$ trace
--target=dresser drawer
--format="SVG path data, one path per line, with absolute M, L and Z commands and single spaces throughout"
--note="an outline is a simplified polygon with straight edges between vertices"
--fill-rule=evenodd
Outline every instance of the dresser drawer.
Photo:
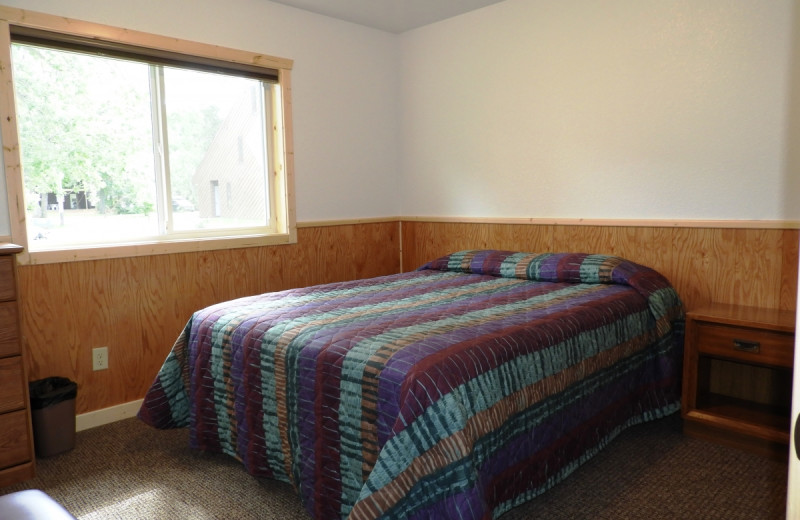
M 8 358 L 0 359 L 0 413 L 22 409 L 25 407 L 24 379 L 21 355 Z
M 29 445 L 27 415 L 25 410 L 18 411 L 0 415 L 0 469 L 24 463 L 32 460 L 32 455 L 29 451 Z
M 759 329 L 716 324 L 697 323 L 697 349 L 700 353 L 753 363 L 778 366 L 792 367 L 793 361 L 794 335 Z
M 0 301 L 14 300 L 16 295 L 15 279 L 14 274 L 14 260 L 12 257 L 4 256 L 0 258 Z
M 12 355 L 16 355 L 20 353 L 18 310 L 17 304 L 14 300 L 10 302 L 0 302 L 0 358 Z

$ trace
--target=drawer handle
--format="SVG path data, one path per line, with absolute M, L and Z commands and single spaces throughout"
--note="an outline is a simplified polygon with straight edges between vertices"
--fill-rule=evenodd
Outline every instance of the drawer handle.
M 755 353 L 760 353 L 760 342 L 743 340 L 739 339 L 734 339 L 733 341 L 735 350 L 744 352 Z

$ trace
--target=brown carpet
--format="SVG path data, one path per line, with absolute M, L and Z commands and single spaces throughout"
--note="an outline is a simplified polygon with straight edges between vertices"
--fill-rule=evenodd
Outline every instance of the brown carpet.
M 132 418 L 78 433 L 75 450 L 38 462 L 38 477 L 22 484 L 0 489 L 0 494 L 33 487 L 43 489 L 81 519 L 260 519 L 309 520 L 290 485 L 253 478 L 231 457 L 192 452 L 187 446 L 187 430 L 157 431 Z M 787 464 L 683 436 L 678 415 L 629 429 L 562 483 L 532 501 L 503 515 L 500 520 L 547 519 L 723 519 L 727 520 L 783 518 L 787 479 Z

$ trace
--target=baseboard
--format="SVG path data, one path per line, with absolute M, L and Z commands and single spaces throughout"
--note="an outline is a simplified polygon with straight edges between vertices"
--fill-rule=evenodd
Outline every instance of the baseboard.
M 138 400 L 82 414 L 76 415 L 76 431 L 81 431 L 125 419 L 130 418 L 135 416 L 142 405 L 143 399 Z

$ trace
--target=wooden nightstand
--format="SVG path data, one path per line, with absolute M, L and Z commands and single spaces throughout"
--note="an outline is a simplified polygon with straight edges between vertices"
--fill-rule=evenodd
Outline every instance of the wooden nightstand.
M 684 432 L 689 435 L 783 459 L 788 457 L 795 322 L 795 312 L 721 304 L 713 304 L 687 313 L 683 374 L 682 414 L 684 421 Z

